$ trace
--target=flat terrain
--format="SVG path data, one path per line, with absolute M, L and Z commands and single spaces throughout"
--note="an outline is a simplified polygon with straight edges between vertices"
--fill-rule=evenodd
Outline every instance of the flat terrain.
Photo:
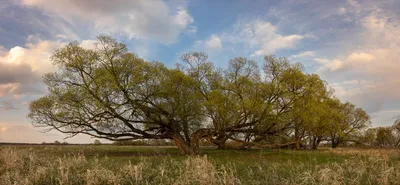
M 299 151 L 278 149 L 262 150 L 257 149 L 247 150 L 217 150 L 213 148 L 202 148 L 202 155 L 195 157 L 180 156 L 177 148 L 173 147 L 125 146 L 101 145 L 10 145 L 6 146 L 2 145 L 0 149 L 0 184 L 135 184 L 398 184 L 400 180 L 400 151 L 384 149 L 355 149 L 349 148 L 335 149 L 323 148 L 317 151 L 305 150 Z

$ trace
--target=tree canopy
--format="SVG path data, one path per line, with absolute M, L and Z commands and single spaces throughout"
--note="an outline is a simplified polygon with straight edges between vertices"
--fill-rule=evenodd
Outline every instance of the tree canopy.
M 365 111 L 348 102 L 343 103 L 333 96 L 333 92 L 318 75 L 304 73 L 301 63 L 292 64 L 286 59 L 266 55 L 260 69 L 258 62 L 240 57 L 230 60 L 227 68 L 216 68 L 204 53 L 188 53 L 181 56 L 182 62 L 175 68 L 168 68 L 161 62 L 149 62 L 128 51 L 125 45 L 108 36 L 99 36 L 93 49 L 86 49 L 80 46 L 78 42 L 73 42 L 55 51 L 51 58 L 58 70 L 44 76 L 44 82 L 48 88 L 48 94 L 32 102 L 28 117 L 35 126 L 53 129 L 72 136 L 80 134 L 117 141 L 137 139 L 169 139 L 174 141 L 183 154 L 199 154 L 199 141 L 204 138 L 224 149 L 227 139 L 243 143 L 243 145 L 264 147 L 296 142 L 296 147 L 307 144 L 315 148 L 323 141 L 330 141 L 333 147 L 352 139 L 369 125 L 369 117 Z

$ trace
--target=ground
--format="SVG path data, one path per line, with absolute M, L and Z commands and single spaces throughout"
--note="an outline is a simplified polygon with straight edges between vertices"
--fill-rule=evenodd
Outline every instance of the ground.
M 317 151 L 307 150 L 268 149 L 236 150 L 217 150 L 213 148 L 202 148 L 202 156 L 190 157 L 179 155 L 178 149 L 174 147 L 152 147 L 101 145 L 16 145 L 14 146 L 0 146 L 0 184 L 150 184 L 283 184 L 395 184 L 400 182 L 400 151 L 384 149 L 365 149 L 343 148 L 335 149 L 323 148 Z

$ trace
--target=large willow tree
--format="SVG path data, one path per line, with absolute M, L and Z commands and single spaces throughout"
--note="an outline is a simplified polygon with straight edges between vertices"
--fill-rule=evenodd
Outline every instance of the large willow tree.
M 166 68 L 162 63 L 154 62 L 147 62 L 133 54 L 128 52 L 126 46 L 109 37 L 103 36 L 98 37 L 95 49 L 84 49 L 75 42 L 55 51 L 51 58 L 54 63 L 58 68 L 57 72 L 46 74 L 44 80 L 50 94 L 30 103 L 30 112 L 28 116 L 35 126 L 50 128 L 68 134 L 74 135 L 82 133 L 99 138 L 103 138 L 116 141 L 121 140 L 144 139 L 173 139 L 183 154 L 198 154 L 198 141 L 209 130 L 200 128 L 205 119 L 202 107 L 202 99 L 195 87 L 195 81 L 178 70 Z
M 199 154 L 199 140 L 205 138 L 223 149 L 227 140 L 233 140 L 248 146 L 277 146 L 281 143 L 277 139 L 290 143 L 295 143 L 298 149 L 310 139 L 312 147 L 316 149 L 320 142 L 330 140 L 334 147 L 353 138 L 362 129 L 369 125 L 369 116 L 362 110 L 349 103 L 344 104 L 334 98 L 324 82 L 317 75 L 304 73 L 300 64 L 292 64 L 285 58 L 265 56 L 262 70 L 258 67 L 257 62 L 240 57 L 230 60 L 227 69 L 216 69 L 204 53 L 190 53 L 183 55 L 181 64 L 175 69 L 168 68 L 159 62 L 147 62 L 128 51 L 126 46 L 107 36 L 102 36 L 97 39 L 94 49 L 84 49 L 75 41 L 55 51 L 51 58 L 58 70 L 43 77 L 48 89 L 47 95 L 31 103 L 28 117 L 35 126 L 53 129 L 71 136 L 83 134 L 115 141 L 139 139 L 169 139 L 175 142 L 182 154 Z

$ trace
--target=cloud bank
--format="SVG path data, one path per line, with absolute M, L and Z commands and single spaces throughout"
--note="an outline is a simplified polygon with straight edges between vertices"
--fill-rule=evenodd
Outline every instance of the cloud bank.
M 121 34 L 131 38 L 151 40 L 167 44 L 174 43 L 180 34 L 186 31 L 195 33 L 196 29 L 192 24 L 194 20 L 185 7 L 183 3 L 175 8 L 170 7 L 167 3 L 161 0 L 144 1 L 142 0 L 115 0 L 111 1 L 107 0 L 90 1 L 82 0 L 21 0 L 17 2 L 25 7 L 34 8 L 45 12 L 51 16 L 57 16 L 61 18 L 72 25 L 76 25 L 76 22 L 90 25 L 90 29 L 95 35 L 100 34 Z M 60 37 L 65 36 L 61 34 Z

